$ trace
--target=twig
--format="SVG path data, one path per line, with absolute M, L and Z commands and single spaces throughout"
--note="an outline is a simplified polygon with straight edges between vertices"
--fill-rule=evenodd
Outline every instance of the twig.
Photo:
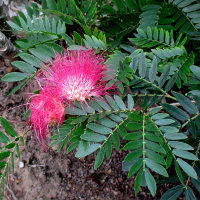
M 6 185 L 6 188 L 12 196 L 13 200 L 18 200 L 13 191 Z
M 23 134 L 19 136 L 23 138 L 24 138 L 25 135 L 31 130 L 32 130 L 32 126 L 31 128 L 27 130 L 23 133 L 21 133 Z
M 43 164 L 39 165 L 33 164 L 35 165 L 27 165 L 30 167 L 34 167 L 32 168 L 39 167 L 45 167 L 45 165 L 41 165 Z

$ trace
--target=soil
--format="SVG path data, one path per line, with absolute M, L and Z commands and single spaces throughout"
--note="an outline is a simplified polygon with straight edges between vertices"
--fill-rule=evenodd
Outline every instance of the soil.
M 30 132 L 25 138 L 25 146 L 20 147 L 22 156 L 20 160 L 16 157 L 16 168 L 15 172 L 10 174 L 10 179 L 6 194 L 7 195 L 6 199 L 9 200 L 127 200 L 131 199 L 136 200 L 158 200 L 170 185 L 166 185 L 158 186 L 156 197 L 153 198 L 147 188 L 143 187 L 140 191 L 137 197 L 134 194 L 134 178 L 127 179 L 127 172 L 122 172 L 122 161 L 127 153 L 123 151 L 113 152 L 110 160 L 105 160 L 101 167 L 98 170 L 94 171 L 93 167 L 94 159 L 94 155 L 90 155 L 83 159 L 78 159 L 74 157 L 74 152 L 67 154 L 64 150 L 59 153 L 53 150 L 43 151 L 38 145 L 33 133 Z M 24 120 L 25 106 L 21 106 L 27 101 L 23 90 L 17 92 L 9 97 L 8 94 L 17 83 L 10 83 L 0 82 L 0 115 L 8 119 L 14 126 L 18 133 L 22 133 L 29 128 L 25 119 Z M 14 70 L 16 70 L 9 65 L 9 59 L 0 58 L 0 78 L 5 74 Z M 15 109 L 7 110 L 10 108 L 14 108 Z

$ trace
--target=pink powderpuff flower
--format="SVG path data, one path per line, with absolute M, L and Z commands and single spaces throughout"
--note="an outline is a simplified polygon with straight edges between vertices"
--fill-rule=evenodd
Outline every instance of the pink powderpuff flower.
M 46 136 L 49 131 L 49 127 L 50 127 L 57 124 L 58 128 L 60 126 L 59 125 L 63 123 L 65 114 L 65 110 L 62 101 L 59 97 L 57 92 L 51 88 L 45 87 L 40 91 L 40 94 L 37 94 L 31 97 L 30 110 L 31 110 L 30 123 L 32 124 L 33 128 L 35 131 L 38 141 L 42 143 L 46 137 Z
M 80 50 L 75 50 L 67 51 L 63 54 L 57 54 L 54 60 L 48 65 L 43 67 L 42 73 L 38 77 L 40 82 L 53 88 L 58 91 L 60 98 L 64 98 L 66 102 L 71 103 L 69 102 L 76 101 L 82 102 L 93 97 L 99 97 L 103 95 L 107 94 L 108 90 L 114 89 L 114 87 L 107 87 L 106 85 L 107 81 L 103 79 L 107 77 L 107 67 L 104 63 L 103 57 L 99 55 L 95 55 L 95 51 L 86 49 L 87 50 L 78 49 Z

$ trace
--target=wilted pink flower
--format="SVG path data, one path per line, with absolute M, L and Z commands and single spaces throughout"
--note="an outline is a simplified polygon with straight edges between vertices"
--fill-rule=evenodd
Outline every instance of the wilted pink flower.
M 78 50 L 68 51 L 63 54 L 57 54 L 53 62 L 49 65 L 44 67 L 43 71 L 42 69 L 43 82 L 40 75 L 40 82 L 53 88 L 57 90 L 60 98 L 64 98 L 68 102 L 77 100 L 81 102 L 91 98 L 92 97 L 98 97 L 107 93 L 107 89 L 108 90 L 113 88 L 106 86 L 106 81 L 101 79 L 108 75 L 106 73 L 107 67 L 103 64 L 104 60 L 100 55 L 95 55 L 94 51 L 90 50 L 82 50 Z
M 41 141 L 46 138 L 46 134 L 48 133 L 49 129 L 50 126 L 55 125 L 57 124 L 58 126 L 63 123 L 64 119 L 64 106 L 56 91 L 52 90 L 52 88 L 44 87 L 39 94 L 34 95 L 32 98 L 30 105 L 31 114 L 30 119 L 30 123 L 32 124 L 36 134 L 38 140 Z

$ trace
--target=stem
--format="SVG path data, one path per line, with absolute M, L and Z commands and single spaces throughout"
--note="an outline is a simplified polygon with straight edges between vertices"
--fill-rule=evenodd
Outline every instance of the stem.
M 142 130 L 143 132 L 142 131 L 143 143 L 143 171 L 145 171 L 145 115 L 143 112 L 143 119 Z
M 19 137 L 25 138 L 24 137 L 30 130 L 32 130 L 32 127 L 30 128 L 23 133 L 22 133 Z
M 7 157 L 6 166 L 5 164 L 4 169 L 0 178 L 0 183 L 1 185 L 4 176 L 6 172 L 8 164 L 9 163 L 13 153 L 15 152 L 16 148 L 17 145 L 15 145 L 15 146 L 10 152 L 10 154 L 8 158 Z M 14 140 L 9 143 L 9 144 L 12 143 L 17 142 L 15 144 L 18 144 L 20 140 L 16 141 L 16 138 L 23 138 L 31 129 L 32 131 L 32 127 L 30 128 L 21 134 L 21 135 L 17 137 L 16 136 Z M 4 150 L 6 149 L 1 149 L 3 150 L 1 152 Z
M 171 152 L 176 162 L 176 158 L 175 154 L 174 154 L 172 149 L 170 145 L 169 145 L 167 140 L 162 132 L 161 130 L 160 132 L 159 126 L 158 128 L 157 124 L 155 124 L 155 123 L 150 117 L 151 122 L 155 125 L 159 132 L 166 144 L 167 144 L 168 148 Z
M 197 158 L 200 150 L 200 142 L 195 153 L 195 154 Z M 189 176 L 185 185 L 184 189 L 187 190 L 187 187 L 191 178 L 190 176 Z M 196 161 L 193 161 L 192 165 L 193 169 L 196 163 Z
M 15 137 L 13 140 L 8 143 L 6 143 L 6 145 L 4 146 L 6 146 L 12 143 L 15 143 L 17 138 L 24 138 L 25 135 L 31 130 L 32 130 L 32 126 L 31 128 L 27 130 L 19 136 Z M 1 149 L 0 153 L 4 152 L 5 148 L 5 147 Z
M 142 77 L 138 77 L 137 75 L 133 75 L 137 78 L 140 79 L 149 84 L 150 84 L 161 92 L 166 95 L 166 97 L 171 99 L 176 100 L 176 98 L 172 96 L 165 91 L 155 84 L 147 80 Z
M 200 114 L 200 113 L 197 113 L 196 115 L 186 121 L 186 122 L 180 127 L 183 128 L 187 125 L 188 125 L 188 123 L 192 120 L 196 119 Z
M 108 140 L 119 127 L 128 119 L 129 115 L 123 120 L 123 121 L 118 124 L 115 128 L 109 135 L 102 144 L 99 148 L 100 149 L 103 147 Z

